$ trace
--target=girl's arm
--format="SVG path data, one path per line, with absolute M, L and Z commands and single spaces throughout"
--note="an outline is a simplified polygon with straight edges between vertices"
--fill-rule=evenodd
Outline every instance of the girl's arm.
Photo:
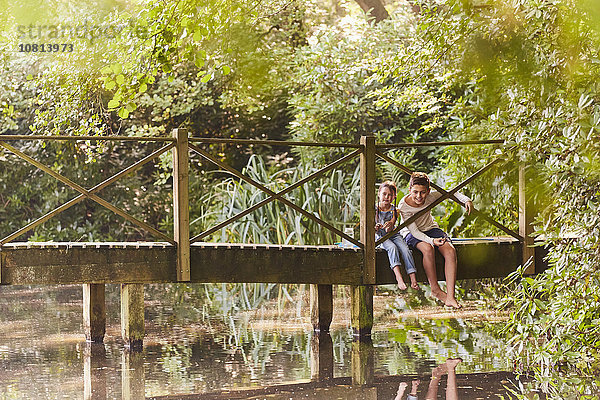
M 390 232 L 393 230 L 396 224 L 397 220 L 398 211 L 395 207 L 393 210 L 392 219 L 384 223 L 382 227 L 389 233 Z

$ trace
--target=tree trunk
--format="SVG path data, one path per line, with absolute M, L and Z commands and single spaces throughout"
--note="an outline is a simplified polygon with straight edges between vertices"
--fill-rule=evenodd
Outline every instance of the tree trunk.
M 390 17 L 381 0 L 355 0 L 360 6 L 364 12 L 368 14 L 370 18 L 374 19 L 376 24 L 377 23 Z

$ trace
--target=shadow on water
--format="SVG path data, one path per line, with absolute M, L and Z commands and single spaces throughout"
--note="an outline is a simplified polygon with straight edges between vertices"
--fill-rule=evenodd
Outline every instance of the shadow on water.
M 120 341 L 118 314 L 109 311 L 107 333 L 104 344 L 85 343 L 81 325 L 81 287 L 0 288 L 0 399 L 43 398 L 126 399 L 160 398 L 181 399 L 321 399 L 325 396 L 334 399 L 408 399 L 445 398 L 450 399 L 511 398 L 505 387 L 513 385 L 516 379 L 509 371 L 502 342 L 489 333 L 460 319 L 429 319 L 395 315 L 394 306 L 388 308 L 388 322 L 379 324 L 383 329 L 373 332 L 372 341 L 364 342 L 353 341 L 351 330 L 343 321 L 333 326 L 331 334 L 314 335 L 306 318 L 292 325 L 288 319 L 287 329 L 274 322 L 258 321 L 256 314 L 229 320 L 200 318 L 192 313 L 182 317 L 172 309 L 173 302 L 147 299 L 146 337 L 143 352 L 128 352 Z M 118 310 L 118 295 L 106 297 L 108 309 Z

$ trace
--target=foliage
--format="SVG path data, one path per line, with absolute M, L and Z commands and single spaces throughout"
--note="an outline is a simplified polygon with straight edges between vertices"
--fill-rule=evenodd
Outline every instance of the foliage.
M 474 185 L 478 199 L 486 205 L 485 197 L 515 201 L 514 185 L 518 163 L 528 163 L 528 190 L 537 210 L 536 232 L 549 246 L 549 271 L 535 277 L 514 276 L 516 289 L 506 299 L 516 309 L 506 331 L 524 368 L 535 372 L 538 384 L 552 398 L 593 396 L 598 389 L 598 337 L 597 333 L 598 299 L 595 284 L 599 280 L 598 206 L 600 136 L 598 132 L 599 101 L 597 52 L 599 41 L 597 24 L 590 4 L 567 0 L 540 3 L 521 0 L 516 2 L 491 2 L 477 6 L 456 2 L 425 7 L 418 34 L 433 52 L 424 56 L 438 68 L 436 74 L 447 77 L 448 88 L 456 100 L 448 127 L 451 138 L 502 138 L 515 147 L 500 151 L 511 164 L 495 178 Z M 491 150 L 448 149 L 449 171 L 456 179 L 466 176 L 471 159 L 493 156 Z M 491 209 L 495 215 L 514 213 L 514 207 L 500 204 Z

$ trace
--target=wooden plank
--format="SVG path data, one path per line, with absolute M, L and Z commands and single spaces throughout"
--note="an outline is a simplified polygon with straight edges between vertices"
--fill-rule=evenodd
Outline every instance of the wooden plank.
M 2 250 L 4 262 L 2 284 L 24 285 L 29 284 L 75 284 L 98 283 L 126 283 L 176 282 L 175 247 L 156 248 L 152 247 L 142 248 L 71 247 L 63 246 L 55 248 L 42 248 L 5 245 Z
M 144 288 L 143 284 L 131 284 L 121 284 L 121 332 L 122 338 L 127 346 L 131 349 L 136 350 L 141 350 L 143 346 L 144 332 Z
M 516 269 L 521 263 L 521 244 L 515 240 L 507 239 L 502 241 L 489 239 L 478 241 L 462 241 L 456 240 L 454 244 L 457 254 L 458 265 L 457 280 L 505 277 Z M 385 250 L 378 250 L 376 258 L 377 284 L 396 284 L 396 279 L 389 267 L 389 261 Z M 422 254 L 417 250 L 412 250 L 413 257 L 417 266 L 417 279 L 421 282 L 428 282 L 422 266 Z M 436 267 L 438 279 L 445 281 L 444 260 L 442 255 L 436 250 Z M 403 268 L 401 269 L 404 279 L 408 279 Z
M 178 281 L 189 281 L 190 277 L 190 263 L 189 265 L 190 253 L 189 210 L 189 153 L 188 132 L 184 129 L 173 129 L 173 137 L 177 140 L 175 148 L 173 152 L 173 201 L 174 223 L 174 239 L 177 244 L 177 277 Z
M 316 333 L 322 333 L 329 332 L 330 325 L 333 317 L 333 289 L 332 285 L 322 285 L 312 284 L 310 287 L 310 307 L 311 321 L 313 329 Z
M 102 343 L 104 338 L 106 327 L 105 287 L 105 284 L 83 284 L 83 324 L 86 340 L 91 342 Z
M 11 243 L 3 246 L 0 254 L 2 265 L 1 283 L 16 285 L 41 284 L 81 284 L 177 282 L 175 247 L 163 243 L 120 245 L 111 247 L 109 243 L 55 243 L 49 248 L 48 244 L 32 243 Z M 273 246 L 254 244 L 197 243 L 191 246 L 190 265 L 190 281 L 198 283 L 246 282 L 253 283 L 292 283 L 356 285 L 363 285 L 362 268 L 362 251 L 355 249 L 344 249 L 334 246 Z M 505 277 L 521 263 L 522 244 L 509 238 L 501 240 L 488 238 L 480 240 L 456 240 L 454 244 L 457 250 L 459 280 L 499 277 Z M 395 284 L 395 278 L 389 267 L 386 253 L 381 250 L 376 252 L 376 284 Z M 412 251 L 417 267 L 417 278 L 425 283 L 425 275 L 422 271 L 420 251 Z M 544 268 L 543 256 L 548 250 L 535 246 L 535 251 L 539 272 Z M 444 280 L 443 259 L 439 253 L 436 258 L 439 278 Z
M 208 248 L 203 246 L 191 245 L 191 282 L 218 283 L 222 282 L 279 283 L 348 284 L 362 284 L 362 252 L 337 248 L 330 252 L 328 247 L 318 248 L 297 249 L 293 246 L 283 247 L 279 250 L 275 248 L 258 247 L 254 249 L 248 247 L 242 248 Z

